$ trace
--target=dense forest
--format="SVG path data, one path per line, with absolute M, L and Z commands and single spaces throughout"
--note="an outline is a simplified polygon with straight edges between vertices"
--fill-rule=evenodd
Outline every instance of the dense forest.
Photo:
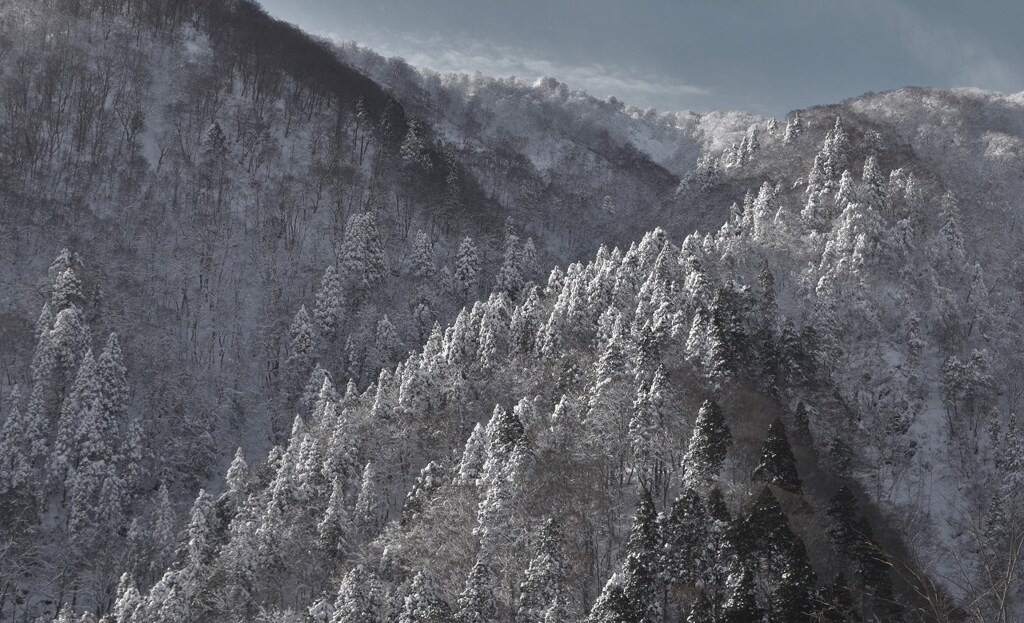
M 1017 621 L 1023 615 L 1020 556 L 1024 551 L 1024 441 L 1016 415 L 1023 387 L 1020 180 L 1024 174 L 1024 98 L 973 91 L 902 90 L 791 113 L 781 121 L 738 113 L 658 113 L 573 91 L 552 77 L 535 82 L 422 71 L 351 44 L 333 45 L 273 19 L 249 0 L 2 0 L 0 4 L 0 416 L 0 620 L 82 622 L 287 621 L 436 623 L 914 621 Z

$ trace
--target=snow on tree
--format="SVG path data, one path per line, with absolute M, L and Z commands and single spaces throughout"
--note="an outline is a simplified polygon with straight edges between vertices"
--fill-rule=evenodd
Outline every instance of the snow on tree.
M 660 537 L 656 510 L 649 491 L 645 489 L 641 493 L 640 500 L 626 546 L 626 552 L 621 568 L 623 597 L 628 611 L 628 620 L 646 623 L 653 623 L 661 619 L 660 606 L 656 593 L 659 564 Z
M 339 476 L 333 480 L 330 497 L 325 511 L 317 526 L 317 530 L 320 541 L 328 551 L 337 552 L 342 552 L 346 550 L 350 540 L 351 521 L 348 514 L 345 496 L 345 485 Z
M 116 592 L 116 598 L 110 613 L 116 623 L 133 623 L 137 620 L 136 616 L 143 604 L 143 599 L 131 576 L 126 571 L 120 578 Z
M 473 241 L 469 236 L 462 240 L 458 249 L 455 266 L 454 281 L 456 293 L 464 302 L 470 299 L 476 291 L 480 272 L 480 261 L 476 247 Z
M 940 258 L 946 262 L 947 266 L 955 269 L 962 267 L 965 263 L 964 239 L 962 230 L 960 213 L 958 204 L 952 194 L 947 192 L 942 198 L 940 205 L 940 219 L 941 223 L 938 237 L 937 252 Z
M 450 607 L 436 588 L 430 572 L 426 570 L 420 570 L 415 576 L 404 599 L 397 623 L 449 623 L 453 616 Z
M 184 550 L 187 564 L 197 568 L 204 566 L 210 561 L 215 549 L 215 524 L 216 518 L 213 498 L 204 490 L 200 490 L 193 504 L 189 520 L 184 533 Z
M 485 467 L 485 473 L 497 469 L 507 461 L 515 447 L 525 439 L 525 429 L 515 412 L 503 409 L 500 405 L 496 405 L 494 410 L 485 430 L 485 436 L 488 441 L 487 460 Z
M 431 461 L 421 470 L 412 488 L 407 494 L 402 511 L 401 520 L 401 525 L 407 525 L 413 522 L 426 510 L 429 503 L 438 491 L 446 482 L 446 475 L 444 467 L 437 462 Z
M 44 336 L 52 329 L 55 317 L 51 309 L 50 303 L 45 303 L 38 318 L 35 326 L 34 337 L 37 342 L 41 342 Z
M 698 586 L 704 579 L 707 566 L 713 562 L 707 558 L 709 519 L 699 495 L 692 489 L 687 489 L 673 501 L 670 512 L 661 519 L 661 539 L 663 544 L 660 554 L 661 573 L 664 581 L 673 586 Z
M 342 294 L 342 286 L 337 272 L 333 265 L 328 265 L 324 272 L 315 298 L 314 317 L 317 330 L 325 342 L 332 342 L 335 338 L 343 317 Z
M 142 440 L 142 420 L 138 416 L 129 421 L 117 456 L 120 467 L 120 475 L 126 498 L 128 504 L 137 492 L 142 481 L 143 472 L 142 455 L 143 451 Z
M 51 351 L 47 354 L 54 358 L 59 371 L 69 375 L 78 365 L 82 356 L 89 348 L 91 341 L 90 331 L 82 316 L 81 310 L 77 307 L 71 306 L 60 311 L 56 316 L 53 327 L 49 334 L 45 346 Z
M 57 275 L 53 285 L 49 307 L 51 313 L 58 314 L 72 306 L 81 306 L 85 300 L 83 295 L 81 282 L 72 268 L 68 267 Z
M 376 354 L 378 367 L 389 367 L 402 352 L 402 343 L 394 326 L 387 314 L 384 314 L 378 322 L 376 326 L 374 345 L 374 349 Z
M 747 567 L 742 569 L 730 575 L 727 582 L 728 590 L 728 596 L 723 605 L 720 620 L 724 623 L 762 623 L 764 619 L 764 613 L 757 603 L 753 575 Z
M 436 271 L 434 259 L 433 243 L 427 233 L 421 231 L 416 234 L 413 244 L 412 252 L 410 258 L 410 274 L 422 285 L 430 286 Z
M 848 167 L 849 163 L 849 141 L 840 117 L 837 117 L 833 128 L 828 132 L 820 150 L 814 160 L 814 164 L 808 176 L 808 193 L 823 191 L 832 193 L 836 188 L 837 180 Z
M 698 413 L 687 449 L 682 462 L 684 473 L 684 480 L 689 487 L 700 488 L 714 480 L 718 475 L 727 452 L 732 443 L 731 432 L 717 403 L 708 399 L 703 404 Z
M 481 321 L 478 340 L 479 348 L 477 355 L 478 360 L 482 369 L 487 370 L 494 368 L 502 359 L 508 347 L 509 339 L 509 330 L 506 307 L 503 300 L 492 296 L 487 305 Z
M 459 623 L 497 623 L 498 619 L 495 592 L 495 581 L 494 572 L 488 564 L 482 559 L 478 559 L 467 576 L 463 590 L 458 597 L 458 611 L 455 617 Z
M 377 623 L 382 620 L 384 612 L 383 596 L 379 581 L 366 567 L 360 564 L 345 574 L 341 582 L 334 604 L 334 613 L 330 623 Z
M 730 540 L 733 559 L 742 568 L 755 571 L 769 606 L 769 614 L 779 620 L 799 620 L 805 618 L 811 611 L 816 579 L 809 562 L 803 542 L 791 529 L 786 516 L 769 488 L 765 487 L 761 491 L 746 516 L 730 527 Z
M 379 487 L 377 470 L 373 462 L 368 462 L 362 472 L 360 487 L 354 511 L 354 520 L 364 534 L 373 534 L 379 526 L 383 504 Z
M 802 123 L 798 110 L 787 122 L 784 134 L 783 141 L 786 144 L 790 144 L 796 141 L 803 129 Z
M 243 450 L 240 446 L 237 450 L 226 474 L 225 481 L 227 488 L 225 494 L 236 507 L 244 500 L 248 492 L 251 476 L 249 467 L 245 459 Z
M 509 335 L 510 347 L 513 353 L 528 354 L 532 352 L 542 324 L 542 311 L 538 287 L 532 287 L 523 305 L 516 307 L 510 320 Z
M 546 613 L 560 607 L 565 608 L 567 598 L 564 583 L 567 570 L 565 557 L 562 549 L 561 536 L 554 520 L 549 518 L 545 522 L 540 531 L 536 553 L 527 567 L 524 580 L 520 586 L 519 600 L 515 618 L 516 623 L 544 623 Z
M 860 200 L 866 203 L 881 214 L 886 213 L 886 180 L 877 162 L 876 157 L 872 155 L 867 157 L 864 164 L 862 175 L 862 184 L 860 192 L 858 194 Z
M 90 348 L 83 357 L 72 387 L 62 404 L 57 427 L 55 444 L 50 466 L 50 476 L 70 489 L 76 478 L 74 471 L 77 467 L 84 449 L 80 444 L 103 445 L 108 439 L 98 437 L 99 431 L 96 425 L 97 405 L 99 400 L 100 388 L 95 369 L 95 361 Z
M 608 216 L 613 216 L 616 212 L 616 208 L 614 203 L 611 197 L 606 195 L 602 200 L 601 209 L 602 213 Z
M 798 493 L 802 493 L 802 485 L 790 444 L 786 436 L 784 424 L 777 418 L 770 424 L 767 435 L 762 445 L 760 461 L 753 473 L 754 480 L 777 486 L 787 491 Z
M 522 251 L 519 245 L 519 237 L 513 234 L 508 234 L 505 239 L 504 250 L 504 260 L 496 278 L 496 291 L 506 293 L 511 300 L 517 300 L 520 291 L 523 286 L 522 257 Z
M 399 150 L 400 156 L 403 164 L 411 169 L 419 169 L 429 172 L 432 168 L 432 164 L 423 125 L 417 119 L 409 119 L 407 131 Z
M 30 483 L 32 476 L 32 465 L 31 448 L 35 444 L 32 438 L 41 431 L 34 431 L 27 413 L 23 416 L 22 412 L 19 386 L 14 385 L 6 402 L 6 418 L 0 432 L 0 493 L 6 493 Z
M 746 336 L 743 329 L 735 293 L 731 292 L 727 286 L 719 289 L 712 303 L 708 315 L 707 330 L 704 346 L 703 369 L 708 378 L 714 385 L 719 387 L 733 377 L 738 370 L 739 363 L 746 350 Z
M 491 555 L 506 541 L 514 528 L 512 518 L 515 502 L 515 489 L 520 484 L 517 480 L 520 474 L 511 460 L 504 464 L 497 466 L 489 459 L 485 469 L 485 477 L 481 482 L 487 485 L 477 510 L 477 525 L 473 532 L 480 540 L 480 550 L 483 555 Z
M 174 552 L 176 527 L 176 519 L 174 510 L 169 500 L 169 495 L 166 485 L 162 483 L 158 489 L 156 506 L 154 510 L 152 529 L 152 543 L 155 553 L 153 564 L 157 567 L 167 566 Z
M 524 280 L 528 282 L 536 276 L 540 268 L 539 264 L 538 253 L 536 246 L 532 237 L 528 237 L 524 244 L 521 256 L 521 267 Z
M 661 472 L 664 468 L 665 450 L 668 436 L 664 426 L 665 395 L 667 382 L 663 368 L 658 368 L 648 386 L 639 386 L 628 429 L 633 457 L 640 473 L 641 483 L 645 485 L 652 482 L 659 490 L 664 478 Z
M 219 123 L 215 121 L 207 130 L 204 142 L 204 155 L 211 160 L 218 162 L 222 162 L 226 157 L 228 152 L 227 142 L 227 138 Z
M 101 421 L 98 422 L 99 434 L 108 438 L 113 443 L 123 425 L 126 429 L 129 397 L 129 386 L 127 380 L 127 371 L 123 361 L 123 356 L 116 333 L 111 333 L 105 347 L 96 362 L 96 375 L 99 386 L 98 404 Z
M 757 125 L 752 125 L 747 129 L 746 136 L 746 160 L 749 160 L 761 147 L 758 136 L 759 130 Z
M 333 386 L 330 382 L 330 374 L 322 367 L 318 363 L 314 367 L 305 385 L 300 398 L 300 404 L 307 409 L 314 410 L 313 420 L 318 421 L 321 419 L 315 412 L 317 408 L 316 405 L 322 405 L 321 399 L 325 381 L 328 383 L 331 396 L 328 398 L 335 401 L 338 397 L 334 395 Z
M 626 597 L 622 579 L 618 574 L 614 574 L 607 582 L 593 606 L 587 619 L 587 623 L 622 623 L 634 620 L 629 601 Z
M 347 223 L 340 251 L 340 266 L 345 282 L 357 290 L 365 291 L 383 282 L 386 272 L 384 252 L 376 222 L 372 213 L 352 214 Z
M 289 329 L 289 348 L 288 357 L 285 363 L 287 374 L 286 380 L 289 393 L 298 393 L 308 379 L 315 363 L 316 345 L 314 330 L 306 308 L 302 306 L 294 317 Z
M 843 171 L 841 177 L 834 201 L 836 208 L 836 212 L 841 213 L 849 203 L 858 201 L 858 193 L 852 175 L 848 169 Z

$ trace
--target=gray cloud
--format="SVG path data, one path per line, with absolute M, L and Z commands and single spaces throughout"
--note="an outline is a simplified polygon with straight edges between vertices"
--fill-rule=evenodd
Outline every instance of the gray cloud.
M 576 64 L 553 61 L 536 57 L 521 49 L 465 38 L 453 40 L 436 35 L 426 37 L 408 33 L 377 31 L 363 34 L 364 40 L 356 42 L 387 56 L 397 56 L 414 66 L 432 69 L 439 72 L 481 73 L 493 76 L 516 76 L 529 82 L 541 76 L 552 76 L 574 89 L 581 89 L 599 98 L 613 95 L 635 104 L 645 106 L 655 101 L 696 99 L 712 95 L 712 89 L 696 85 L 681 83 L 668 76 L 609 64 Z M 325 33 L 328 38 L 341 42 L 349 39 L 337 33 Z
M 879 13 L 893 18 L 897 27 L 898 39 L 909 53 L 920 62 L 938 74 L 948 76 L 950 83 L 1002 91 L 1010 91 L 1021 88 L 1024 78 L 1020 60 L 1012 62 L 999 58 L 989 43 L 963 26 L 939 22 L 923 11 L 906 6 L 885 4 L 877 6 Z
M 526 81 L 545 74 L 600 98 L 611 94 L 632 105 L 667 110 L 739 110 L 779 116 L 795 108 L 838 101 L 869 91 L 882 91 L 908 85 L 941 87 L 972 86 L 1007 92 L 1024 90 L 1024 41 L 1017 30 L 1024 21 L 1024 4 L 1017 0 L 988 0 L 968 3 L 958 0 L 741 0 L 720 1 L 690 0 L 626 3 L 609 0 L 518 0 L 514 3 L 467 0 L 262 0 L 271 13 L 320 35 L 358 42 L 387 56 L 400 56 L 413 65 L 441 71 L 517 76 Z

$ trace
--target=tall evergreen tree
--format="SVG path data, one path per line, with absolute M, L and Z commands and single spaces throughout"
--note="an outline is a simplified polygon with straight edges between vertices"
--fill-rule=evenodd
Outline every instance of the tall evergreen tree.
M 317 329 L 325 342 L 332 342 L 337 335 L 337 331 L 342 320 L 343 311 L 342 302 L 342 285 L 334 265 L 328 265 L 323 274 L 316 296 L 314 311 L 314 317 Z
M 449 606 L 437 590 L 429 572 L 424 570 L 417 573 L 404 599 L 398 623 L 452 623 L 453 615 Z
M 660 542 L 656 509 L 649 491 L 644 489 L 641 494 L 632 529 L 626 545 L 626 553 L 622 563 L 622 585 L 623 597 L 627 610 L 627 620 L 636 623 L 653 623 L 660 620 L 660 610 L 656 592 L 656 583 L 658 574 Z
M 334 605 L 334 612 L 331 623 L 377 623 L 383 619 L 383 599 L 378 579 L 362 565 L 357 565 L 343 577 Z
M 458 605 L 457 620 L 461 623 L 498 623 L 497 602 L 494 589 L 494 573 L 490 566 L 482 559 L 478 559 L 472 568 L 466 580 L 463 590 L 458 599 Z
M 463 302 L 469 300 L 476 291 L 480 269 L 480 262 L 476 246 L 471 238 L 467 237 L 461 241 L 457 254 L 454 277 L 456 292 Z
M 519 601 L 515 619 L 516 623 L 543 623 L 547 612 L 559 607 L 564 608 L 567 597 L 564 585 L 567 569 L 561 542 L 561 536 L 553 519 L 548 519 L 540 530 L 537 551 L 526 570 L 525 579 L 520 586 Z
M 688 447 L 683 459 L 684 479 L 688 486 L 696 488 L 706 485 L 717 477 L 728 450 L 732 443 L 731 432 L 717 403 L 712 400 L 706 400 L 698 412 L 693 431 Z
M 781 420 L 777 418 L 770 424 L 767 435 L 762 445 L 760 462 L 755 469 L 753 475 L 755 480 L 780 487 L 785 490 L 795 493 L 802 493 L 802 484 L 799 477 L 795 459 L 785 433 L 785 427 Z
M 753 575 L 749 569 L 744 567 L 730 576 L 728 580 L 729 592 L 728 597 L 723 605 L 721 619 L 722 623 L 763 623 L 764 611 L 758 606 L 756 595 Z
M 704 505 L 699 496 L 693 489 L 687 489 L 674 500 L 669 514 L 663 518 L 661 529 L 662 548 L 660 565 L 664 579 L 670 585 L 679 587 L 700 585 L 705 576 L 706 567 L 713 561 L 707 560 L 707 553 L 709 521 Z

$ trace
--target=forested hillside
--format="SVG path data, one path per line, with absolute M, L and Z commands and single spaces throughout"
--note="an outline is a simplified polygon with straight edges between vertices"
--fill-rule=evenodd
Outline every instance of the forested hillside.
M 0 621 L 307 621 L 494 622 L 1016 621 L 1022 614 L 1019 556 L 1024 546 L 1024 447 L 1015 413 L 1022 394 L 1020 184 L 1024 170 L 1024 98 L 972 91 L 901 90 L 767 119 L 739 113 L 657 113 L 571 91 L 559 81 L 439 75 L 349 44 L 334 46 L 274 20 L 249 1 L 0 1 L 0 363 Z

